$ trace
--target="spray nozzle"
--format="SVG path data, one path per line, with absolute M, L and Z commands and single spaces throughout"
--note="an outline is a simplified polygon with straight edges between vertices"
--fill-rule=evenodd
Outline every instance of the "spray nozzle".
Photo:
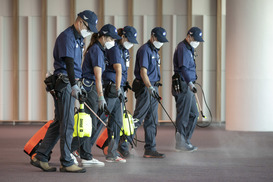
M 162 99 L 162 96 L 161 98 L 157 92 L 156 91 L 154 96 L 156 100 L 157 99 L 159 101 L 163 100 Z
M 201 111 L 201 114 L 203 118 L 207 118 L 203 113 L 203 111 Z
M 104 108 L 105 115 L 108 115 L 106 116 L 110 115 L 110 112 L 106 106 Z
M 82 103 L 84 103 L 87 99 L 87 93 L 85 89 L 81 89 L 81 95 L 80 93 L 78 99 L 79 97 L 79 102 Z

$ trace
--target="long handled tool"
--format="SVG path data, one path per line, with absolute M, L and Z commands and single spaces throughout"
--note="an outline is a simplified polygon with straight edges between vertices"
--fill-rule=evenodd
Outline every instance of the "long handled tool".
M 198 98 L 197 93 L 195 93 L 195 97 L 197 102 L 198 108 L 203 118 L 207 118 L 206 117 L 203 113 L 203 111 Z
M 169 118 L 172 123 L 176 129 L 177 131 L 177 128 L 174 122 L 171 118 L 167 111 L 166 110 L 161 102 L 162 98 L 158 95 L 157 94 L 156 99 L 159 103 Z
M 106 128 L 111 130 L 107 125 L 94 111 L 84 102 L 84 105 L 95 115 Z M 121 126 L 116 122 L 110 112 L 106 109 L 106 111 L 107 115 L 111 116 L 114 122 L 116 123 L 120 130 L 121 130 Z M 128 137 L 125 135 L 123 129 L 122 131 L 126 138 Z M 133 144 L 129 141 L 129 142 L 131 145 Z
M 213 119 L 212 118 L 212 114 L 209 107 L 208 108 L 208 104 L 207 104 L 203 89 L 202 90 L 202 86 L 198 83 L 196 83 L 200 88 L 202 92 L 202 94 L 204 98 L 204 102 L 209 112 L 210 117 L 210 121 L 208 122 L 204 122 L 207 124 L 203 124 L 197 123 L 197 126 L 201 128 L 205 128 L 209 126 L 210 126 L 210 123 L 211 125 Z M 199 111 L 204 119 L 205 118 L 207 117 L 203 114 L 203 111 L 197 95 L 197 93 L 195 93 L 195 97 L 197 102 L 197 104 Z
M 85 101 L 84 104 L 95 116 L 96 116 L 105 127 L 107 127 L 107 124 L 94 112 L 86 103 Z
M 88 104 L 84 102 L 85 106 L 98 118 L 96 119 L 100 119 L 99 120 L 108 130 L 109 131 L 113 132 L 109 126 L 94 112 L 88 105 Z M 112 136 L 108 144 L 108 147 L 106 149 L 107 152 L 109 146 L 111 148 L 115 147 L 113 146 L 116 145 L 114 140 L 113 136 Z M 105 113 L 110 116 L 111 115 L 109 111 L 108 112 L 107 108 L 104 109 L 106 109 Z

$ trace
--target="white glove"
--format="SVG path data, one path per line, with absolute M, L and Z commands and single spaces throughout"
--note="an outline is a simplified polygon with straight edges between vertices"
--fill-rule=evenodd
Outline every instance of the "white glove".
M 72 88 L 72 90 L 71 95 L 78 100 L 79 96 L 80 93 L 81 95 L 81 90 L 76 83 Z
M 157 99 L 160 99 L 160 97 L 158 93 L 154 88 L 155 87 L 150 86 L 148 89 L 148 90 L 151 95 L 152 96 Z
M 116 96 L 120 99 L 121 103 L 123 99 L 123 94 L 121 89 L 119 88 L 120 89 L 116 90 Z
M 107 104 L 104 98 L 104 96 L 100 96 L 98 99 L 98 109 L 103 112 L 104 112 L 105 108 L 107 108 Z
M 195 86 L 192 82 L 189 82 L 188 85 L 190 88 L 190 89 L 193 93 L 197 93 L 197 90 Z

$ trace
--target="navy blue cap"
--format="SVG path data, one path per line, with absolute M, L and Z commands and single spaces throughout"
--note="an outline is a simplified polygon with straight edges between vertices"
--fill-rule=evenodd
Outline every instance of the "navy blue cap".
M 151 34 L 155 36 L 159 42 L 164 43 L 164 42 L 168 42 L 168 41 L 166 37 L 167 34 L 165 29 L 161 27 L 154 27 L 156 28 L 152 29 Z
M 129 42 L 134 44 L 138 44 L 138 41 L 136 40 L 137 34 L 137 32 L 135 28 L 131 26 L 125 26 L 123 29 L 123 35 L 125 35 L 125 36 L 128 40 Z
M 105 25 L 100 29 L 99 34 L 102 35 L 108 36 L 113 37 L 111 38 L 118 40 L 122 38 L 117 34 L 117 30 L 116 27 L 110 24 L 107 24 Z
M 201 42 L 205 42 L 204 41 L 202 38 L 202 34 L 203 36 L 202 31 L 202 30 L 197 27 L 192 27 L 188 32 L 188 34 L 192 36 L 193 37 L 195 41 Z
M 79 13 L 78 16 L 82 18 L 82 19 L 88 23 L 88 27 L 92 32 L 97 33 L 98 31 L 96 27 L 98 20 L 97 15 L 93 12 L 89 10 L 85 10 L 85 11 Z

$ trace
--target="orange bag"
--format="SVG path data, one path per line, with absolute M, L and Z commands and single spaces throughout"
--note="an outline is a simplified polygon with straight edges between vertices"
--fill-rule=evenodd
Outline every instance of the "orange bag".
M 30 156 L 32 156 L 36 151 L 39 146 L 39 145 L 42 141 L 43 140 L 48 129 L 50 125 L 53 121 L 54 120 L 51 120 L 49 121 L 33 135 L 30 139 L 26 144 L 24 147 L 24 152 Z
M 103 149 L 107 143 L 108 135 L 107 128 L 104 129 L 104 130 L 98 138 L 96 144 L 98 148 Z
M 103 150 L 103 152 L 105 156 L 107 155 L 108 147 L 108 131 L 106 127 L 104 130 L 98 138 L 96 144 L 97 147 Z

